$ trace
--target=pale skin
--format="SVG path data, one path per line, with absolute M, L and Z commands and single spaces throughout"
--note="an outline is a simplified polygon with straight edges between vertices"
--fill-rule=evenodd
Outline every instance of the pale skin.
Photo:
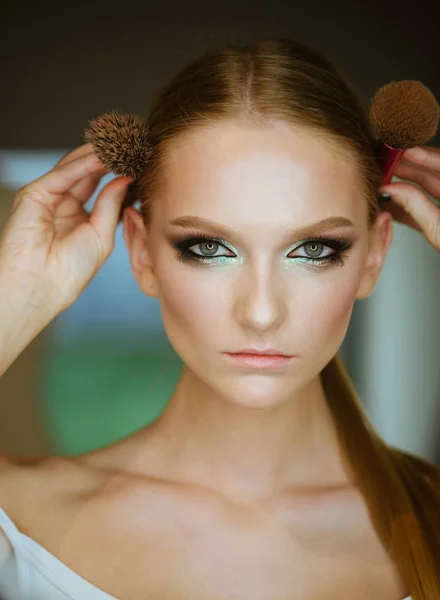
M 279 123 L 265 128 L 230 122 L 215 125 L 169 147 L 166 184 L 154 204 L 151 226 L 146 230 L 139 212 L 133 206 L 124 211 L 124 236 L 134 276 L 143 293 L 160 299 L 165 328 L 171 343 L 186 364 L 178 385 L 160 419 L 125 440 L 75 459 L 56 458 L 25 465 L 6 460 L 0 483 L 0 503 L 26 532 L 92 584 L 123 600 L 151 598 L 262 598 L 291 599 L 294 593 L 303 599 L 344 598 L 401 600 L 408 592 L 372 530 L 363 503 L 343 466 L 318 374 L 340 347 L 347 329 L 355 300 L 369 297 L 375 286 L 391 244 L 393 218 L 423 232 L 430 243 L 439 248 L 440 211 L 423 192 L 409 182 L 386 185 L 393 198 L 368 230 L 365 203 L 353 164 L 343 152 L 303 130 L 293 130 Z M 81 208 L 106 170 L 94 160 L 89 144 L 69 153 L 51 173 L 52 180 L 71 164 L 72 177 L 65 191 L 45 195 L 47 180 L 39 181 L 39 201 L 67 206 L 66 196 L 77 210 L 59 224 L 77 236 L 76 240 L 60 237 L 59 256 L 91 250 L 57 272 L 59 260 L 52 260 L 41 287 L 38 269 L 23 290 L 35 289 L 35 299 L 51 293 L 53 317 L 76 298 L 110 252 L 124 183 L 115 180 L 101 193 L 100 212 L 85 216 Z M 170 238 L 190 231 L 170 225 L 173 219 L 189 215 L 210 219 L 228 231 L 215 253 L 227 256 L 221 263 L 178 262 Z M 350 220 L 353 226 L 313 232 L 351 240 L 343 266 L 305 264 L 304 234 L 281 241 L 288 228 L 299 228 L 335 215 Z M 261 343 L 296 356 L 285 371 L 245 371 L 230 364 L 222 353 Z M 395 174 L 423 184 L 429 193 L 440 198 L 440 156 L 435 148 L 420 148 L 406 153 Z M 0 265 L 13 265 L 12 244 L 0 244 Z M 4 281 L 13 282 L 29 268 L 4 269 Z M 13 222 L 0 241 L 18 239 L 18 228 Z M 20 190 L 14 203 L 25 211 Z M 54 287 L 63 272 L 62 294 Z M 49 311 L 39 324 L 39 330 L 50 320 Z M 318 256 L 334 252 L 324 245 Z M 83 166 L 73 175 L 75 161 Z M 202 229 L 212 239 L 216 231 Z M 200 244 L 190 248 L 200 254 Z
M 174 146 L 169 155 L 169 179 L 155 207 L 151 230 L 146 233 L 139 215 L 132 211 L 126 215 L 124 234 L 136 280 L 144 293 L 160 297 L 165 328 L 185 367 L 179 386 L 149 439 L 159 446 L 168 474 L 213 487 L 233 500 L 246 502 L 270 496 L 288 487 L 318 486 L 346 483 L 347 478 L 338 459 L 336 441 L 318 374 L 343 342 L 355 299 L 365 297 L 372 292 L 391 241 L 391 216 L 385 212 L 378 217 L 375 234 L 368 234 L 364 202 L 360 201 L 359 182 L 353 165 L 311 136 L 294 132 L 283 126 L 258 129 L 235 124 L 221 125 Z M 307 236 L 298 234 L 281 244 L 288 225 L 304 225 L 339 215 L 353 222 L 353 226 L 333 228 L 333 234 L 345 235 L 354 242 L 345 266 L 314 267 L 289 256 L 308 256 L 294 247 Z M 229 248 L 218 247 L 216 254 L 230 255 L 221 263 L 200 264 L 176 262 L 174 249 L 168 241 L 172 235 L 189 231 L 169 224 L 182 215 L 195 215 L 215 222 L 231 232 L 223 237 Z M 287 372 L 246 372 L 232 367 L 222 354 L 260 343 L 297 356 Z M 332 253 L 327 246 L 317 256 Z M 321 226 L 314 233 L 330 233 Z M 204 227 L 203 232 L 212 236 L 215 232 Z M 142 471 L 142 458 L 138 458 L 138 468 Z

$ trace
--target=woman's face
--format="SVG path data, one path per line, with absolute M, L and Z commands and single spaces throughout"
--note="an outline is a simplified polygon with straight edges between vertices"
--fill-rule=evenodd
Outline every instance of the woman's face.
M 140 286 L 147 294 L 159 296 L 164 325 L 172 346 L 195 375 L 211 389 L 230 402 L 249 407 L 270 407 L 286 400 L 311 382 L 339 349 L 347 330 L 355 299 L 368 296 L 373 289 L 391 241 L 391 216 L 384 212 L 380 214 L 372 231 L 367 228 L 367 208 L 360 177 L 349 157 L 338 147 L 301 128 L 296 129 L 281 123 L 259 127 L 229 120 L 183 136 L 169 145 L 162 188 L 153 205 L 151 225 L 146 235 L 138 220 L 137 232 L 127 236 L 135 276 Z M 251 346 L 270 347 L 295 357 L 279 368 L 251 368 L 238 365 L 227 355 Z M 141 258 L 141 240 L 146 239 L 147 253 Z M 317 223 L 328 219 L 338 220 L 336 226 Z

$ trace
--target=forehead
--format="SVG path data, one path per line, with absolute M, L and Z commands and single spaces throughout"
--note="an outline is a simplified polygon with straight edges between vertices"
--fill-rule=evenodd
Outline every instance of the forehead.
M 163 217 L 172 218 L 181 214 L 196 214 L 200 216 L 218 218 L 222 216 L 237 221 L 259 215 L 265 218 L 273 213 L 294 219 L 299 214 L 321 218 L 344 212 L 348 218 L 355 218 L 354 198 L 360 199 L 360 179 L 354 160 L 347 149 L 312 131 L 278 122 L 268 125 L 256 125 L 238 121 L 224 121 L 183 134 L 169 144 L 163 165 L 164 169 L 160 203 Z

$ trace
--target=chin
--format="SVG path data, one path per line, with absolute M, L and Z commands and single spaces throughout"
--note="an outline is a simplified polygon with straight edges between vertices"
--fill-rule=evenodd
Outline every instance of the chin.
M 295 386 L 288 385 L 287 381 L 270 375 L 258 373 L 253 373 L 230 377 L 223 377 L 215 386 L 223 399 L 229 404 L 245 408 L 254 409 L 267 409 L 274 408 L 284 403 L 289 400 L 295 392 Z M 237 381 L 238 376 L 241 380 Z

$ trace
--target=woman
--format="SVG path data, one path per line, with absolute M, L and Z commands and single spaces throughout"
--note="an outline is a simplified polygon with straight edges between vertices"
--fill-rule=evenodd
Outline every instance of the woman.
M 122 599 L 318 599 L 433 600 L 440 596 L 440 472 L 426 461 L 388 446 L 371 428 L 337 353 L 347 330 L 355 299 L 367 298 L 373 291 L 391 243 L 393 218 L 423 231 L 430 243 L 440 249 L 440 211 L 413 182 L 424 184 L 425 191 L 439 197 L 440 153 L 431 147 L 407 151 L 395 173 L 409 181 L 386 185 L 394 200 L 382 211 L 377 199 L 381 180 L 370 123 L 361 104 L 337 70 L 322 56 L 294 41 L 279 40 L 210 52 L 182 71 L 159 92 L 148 115 L 151 155 L 141 180 L 142 204 L 140 211 L 131 206 L 124 210 L 124 235 L 135 280 L 144 293 L 159 298 L 166 332 L 185 367 L 164 413 L 152 424 L 109 446 L 77 457 L 59 457 L 20 464 L 5 456 L 0 476 L 0 501 L 4 542 L 3 597 L 59 598 Z M 115 178 L 102 190 L 90 215 L 82 208 L 106 171 L 88 143 L 69 153 L 48 173 L 18 191 L 0 245 L 1 373 L 49 321 L 73 303 L 111 252 L 128 178 Z M 284 357 L 246 356 L 242 353 L 270 352 Z

